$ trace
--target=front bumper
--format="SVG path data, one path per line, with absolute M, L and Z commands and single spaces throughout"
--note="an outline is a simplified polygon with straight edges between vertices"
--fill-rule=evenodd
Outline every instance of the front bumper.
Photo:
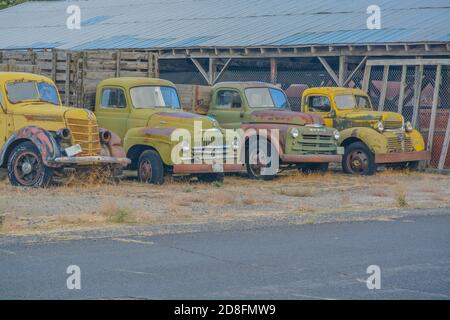
M 426 161 L 431 159 L 431 152 L 427 151 L 414 151 L 416 152 L 412 152 L 381 154 L 375 154 L 375 163 L 379 164 L 394 163 L 406 162 L 415 161 Z
M 216 165 L 210 164 L 179 164 L 173 166 L 173 174 L 186 174 L 209 173 L 223 173 L 242 172 L 246 170 L 243 164 L 214 164 Z
M 310 155 L 296 155 L 284 154 L 280 157 L 283 162 L 288 163 L 339 163 L 343 160 L 341 155 L 318 155 L 314 154 Z
M 59 157 L 54 159 L 53 162 L 60 164 L 117 164 L 125 166 L 132 162 L 127 158 L 121 158 L 105 156 L 81 156 L 79 157 Z

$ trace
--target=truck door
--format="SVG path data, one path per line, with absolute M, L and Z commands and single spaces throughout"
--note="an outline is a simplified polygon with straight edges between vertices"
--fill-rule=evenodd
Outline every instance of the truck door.
M 8 119 L 6 107 L 2 92 L 0 90 L 0 149 L 1 149 L 6 141 L 7 137 L 7 123 Z
M 324 95 L 311 95 L 307 96 L 305 102 L 309 113 L 313 113 L 322 116 L 324 120 L 325 125 L 332 128 L 333 126 L 334 120 L 330 98 Z
M 105 87 L 101 89 L 100 101 L 97 101 L 98 104 L 96 108 L 96 115 L 99 126 L 111 130 L 123 139 L 127 131 L 127 125 L 129 113 L 129 107 L 126 102 L 125 92 L 123 88 L 115 87 Z
M 241 126 L 242 116 L 243 118 L 242 100 L 239 91 L 231 89 L 221 89 L 216 92 L 209 110 L 208 116 L 216 119 L 219 123 L 221 127 L 226 128 L 238 128 Z

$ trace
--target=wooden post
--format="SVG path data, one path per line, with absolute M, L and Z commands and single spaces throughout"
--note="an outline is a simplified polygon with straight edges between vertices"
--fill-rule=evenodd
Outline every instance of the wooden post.
M 52 49 L 52 63 L 51 76 L 52 80 L 56 83 L 57 63 L 57 51 L 54 49 Z
M 433 142 L 435 127 L 437 113 L 437 109 L 439 97 L 439 93 L 441 81 L 441 77 L 442 65 L 438 64 L 436 70 L 436 74 L 434 91 L 433 98 L 432 109 L 428 137 L 427 146 L 427 150 L 431 151 L 433 146 Z
M 389 72 L 389 65 L 384 65 L 383 72 L 383 78 L 382 87 L 380 95 L 379 105 L 378 107 L 378 111 L 383 111 L 386 97 L 388 80 Z
M 70 80 L 71 60 L 71 55 L 68 51 L 66 54 L 66 68 L 65 73 L 66 71 L 65 86 L 65 99 L 64 104 L 67 106 L 71 105 L 70 104 Z
M 407 72 L 407 65 L 403 65 L 402 68 L 402 72 L 401 79 L 399 96 L 398 107 L 398 113 L 402 114 L 403 110 L 404 99 L 405 93 L 406 80 Z
M 342 87 L 344 85 L 345 79 L 347 72 L 347 65 L 346 56 L 342 56 L 344 55 L 340 56 L 339 57 L 339 79 L 338 77 L 339 82 L 338 85 Z
M 418 128 L 418 119 L 420 100 L 421 96 L 422 86 L 424 67 L 425 66 L 421 65 L 415 67 L 415 78 L 414 91 L 413 108 L 412 126 L 416 129 Z
M 272 58 L 270 59 L 271 73 L 271 83 L 274 85 L 278 84 L 277 83 L 277 75 L 278 71 L 277 66 L 277 60 L 276 58 Z
M 209 69 L 208 71 L 209 81 L 208 81 L 210 85 L 212 85 L 214 84 L 214 80 L 216 76 L 217 67 L 217 63 L 216 59 L 212 58 L 209 58 Z
M 120 77 L 120 71 L 121 65 L 120 67 L 121 58 L 121 54 L 120 50 L 117 50 L 116 53 L 116 73 L 115 71 L 116 77 Z
M 368 93 L 370 80 L 371 74 L 371 65 L 368 65 L 366 64 L 364 71 L 363 81 L 362 86 L 362 90 L 367 93 Z
M 439 162 L 438 167 L 439 170 L 443 170 L 445 165 L 446 160 L 449 149 L 450 139 L 450 112 L 449 114 L 448 121 L 446 130 L 444 142 L 443 144 Z

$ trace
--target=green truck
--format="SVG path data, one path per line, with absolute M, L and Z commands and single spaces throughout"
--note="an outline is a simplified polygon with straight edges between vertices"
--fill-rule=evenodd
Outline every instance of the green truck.
M 95 114 L 100 125 L 116 133 L 123 141 L 123 146 L 127 156 L 131 161 L 128 170 L 137 170 L 139 181 L 157 184 L 163 184 L 165 174 L 188 175 L 195 175 L 199 180 L 209 182 L 223 179 L 224 173 L 229 172 L 238 172 L 243 170 L 243 165 L 233 160 L 237 158 L 236 153 L 237 145 L 226 145 L 221 137 L 222 131 L 217 122 L 205 116 L 195 114 L 182 111 L 176 88 L 173 83 L 160 79 L 124 77 L 103 80 L 97 87 L 96 94 Z
M 337 146 L 337 141 L 340 137 L 339 131 L 325 127 L 320 116 L 290 111 L 290 107 L 285 94 L 281 89 L 268 83 L 256 82 L 222 82 L 211 87 L 197 86 L 191 89 L 192 95 L 191 102 L 187 101 L 185 106 L 200 114 L 205 114 L 219 122 L 220 126 L 226 129 L 240 129 L 244 130 L 245 148 L 245 162 L 247 173 L 251 178 L 268 180 L 274 178 L 279 171 L 288 168 L 296 167 L 305 171 L 327 171 L 329 163 L 340 162 L 343 154 L 343 148 Z M 277 166 L 273 166 L 272 160 L 277 162 Z M 269 167 L 277 170 L 265 170 Z

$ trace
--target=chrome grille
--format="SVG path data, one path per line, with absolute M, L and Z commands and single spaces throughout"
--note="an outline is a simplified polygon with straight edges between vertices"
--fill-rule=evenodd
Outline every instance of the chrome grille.
M 384 124 L 385 129 L 392 130 L 401 129 L 403 125 L 402 121 L 394 120 L 386 120 L 385 119 Z
M 388 146 L 388 152 L 391 153 L 406 152 L 410 152 L 414 151 L 413 145 L 410 137 L 400 137 L 396 136 L 398 137 L 391 137 L 387 138 Z
M 336 144 L 334 139 L 335 138 L 329 135 L 311 134 L 304 134 L 300 136 L 299 145 L 302 151 L 306 153 L 317 154 L 329 154 L 335 152 L 336 148 Z
M 73 144 L 80 144 L 82 151 L 78 156 L 92 156 L 99 155 L 101 150 L 99 133 L 98 126 L 96 120 L 92 120 L 72 119 L 68 118 L 67 121 L 68 127 L 71 131 Z

